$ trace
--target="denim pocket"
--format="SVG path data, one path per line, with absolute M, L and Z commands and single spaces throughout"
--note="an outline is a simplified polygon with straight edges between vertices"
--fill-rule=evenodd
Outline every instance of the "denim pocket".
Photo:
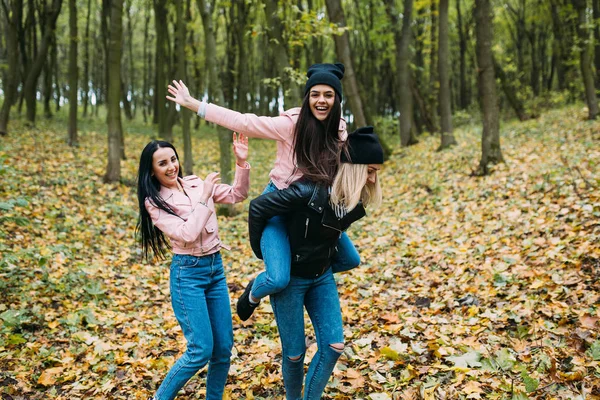
M 200 258 L 196 256 L 190 255 L 175 254 L 173 257 L 172 263 L 172 267 L 194 267 L 198 265 Z

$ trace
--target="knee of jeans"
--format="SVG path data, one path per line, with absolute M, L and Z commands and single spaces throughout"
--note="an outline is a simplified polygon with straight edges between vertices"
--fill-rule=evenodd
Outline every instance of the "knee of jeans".
M 232 355 L 231 350 L 233 346 L 233 343 L 223 343 L 225 344 L 219 346 L 215 346 L 213 350 L 211 360 L 214 361 L 225 361 L 230 360 L 231 356 Z
M 361 261 L 360 255 L 357 253 L 351 257 L 350 260 L 350 264 L 355 267 L 357 267 L 360 265 Z
M 334 343 L 329 345 L 330 349 L 331 349 L 339 355 L 341 355 L 343 352 L 345 347 L 344 343 Z
M 198 347 L 196 348 L 188 348 L 185 354 L 187 357 L 190 365 L 199 369 L 203 367 L 209 361 L 212 356 L 212 348 L 202 348 Z
M 304 353 L 301 354 L 297 356 L 287 356 L 288 360 L 292 362 L 299 362 L 303 361 Z
M 285 277 L 280 276 L 275 278 L 270 277 L 270 281 L 272 288 L 273 292 L 276 293 L 281 291 L 285 289 L 288 285 L 290 280 L 289 276 Z

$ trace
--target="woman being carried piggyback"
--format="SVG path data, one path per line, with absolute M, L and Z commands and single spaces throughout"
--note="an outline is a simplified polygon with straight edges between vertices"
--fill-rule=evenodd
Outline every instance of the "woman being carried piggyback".
M 217 105 L 199 101 L 191 96 L 188 89 L 182 81 L 175 81 L 167 88 L 170 94 L 167 98 L 195 112 L 205 120 L 251 137 L 277 140 L 277 152 L 274 166 L 270 173 L 270 180 L 263 193 L 268 193 L 284 189 L 303 176 L 330 186 L 338 168 L 340 147 L 347 137 L 346 122 L 341 116 L 342 85 L 341 80 L 344 74 L 344 64 L 331 64 L 314 64 L 308 70 L 302 106 L 288 110 L 276 117 L 258 116 L 251 114 L 243 114 Z M 269 220 L 262 235 L 261 243 L 265 270 L 249 283 L 244 294 L 237 303 L 237 313 L 243 321 L 250 317 L 262 298 L 284 289 L 290 280 L 290 266 L 292 259 L 284 220 L 278 216 Z M 336 270 L 347 270 L 359 265 L 360 259 L 358 253 L 345 233 L 337 240 L 338 253 L 333 262 Z
M 170 290 L 173 309 L 187 342 L 187 349 L 172 367 L 154 395 L 153 400 L 171 400 L 192 376 L 208 363 L 208 371 L 206 381 L 206 400 L 222 400 L 230 363 L 231 351 L 233 344 L 232 320 L 229 295 L 220 252 L 224 246 L 219 236 L 214 203 L 237 203 L 247 198 L 249 185 L 248 144 L 247 138 L 240 134 L 238 139 L 234 133 L 233 147 L 236 158 L 236 170 L 233 185 L 220 184 L 218 174 L 212 172 L 203 180 L 195 176 L 182 177 L 178 155 L 173 145 L 167 142 L 154 140 L 143 149 L 138 170 L 138 198 L 140 215 L 137 230 L 140 235 L 144 254 L 147 259 L 151 250 L 159 259 L 163 257 L 170 243 L 174 254 L 170 269 Z
M 258 259 L 264 256 L 261 237 L 270 218 L 277 216 L 285 217 L 291 248 L 291 277 L 288 287 L 270 296 L 282 346 L 282 371 L 287 400 L 315 400 L 320 399 L 337 361 L 344 348 L 343 326 L 339 298 L 331 264 L 336 257 L 339 238 L 353 222 L 365 216 L 365 207 L 374 207 L 381 203 L 381 189 L 377 175 L 383 162 L 383 150 L 372 127 L 363 127 L 348 136 L 348 148 L 341 153 L 342 162 L 331 185 L 309 179 L 305 177 L 295 182 L 286 189 L 265 194 L 251 201 L 249 212 L 249 229 L 251 246 Z M 311 362 L 304 380 L 304 359 L 306 351 L 304 325 L 304 309 L 306 309 L 314 327 L 318 349 Z

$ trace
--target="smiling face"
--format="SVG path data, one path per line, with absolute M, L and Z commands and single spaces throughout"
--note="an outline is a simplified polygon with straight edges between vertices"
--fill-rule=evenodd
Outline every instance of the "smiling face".
M 330 86 L 322 84 L 318 84 L 311 88 L 309 94 L 309 101 L 310 109 L 314 116 L 320 121 L 324 121 L 329 115 L 334 105 L 335 97 L 335 90 Z
M 179 162 L 174 150 L 168 147 L 161 147 L 156 150 L 153 155 L 152 167 L 154 176 L 162 186 L 173 189 L 177 188 L 177 181 L 179 169 Z

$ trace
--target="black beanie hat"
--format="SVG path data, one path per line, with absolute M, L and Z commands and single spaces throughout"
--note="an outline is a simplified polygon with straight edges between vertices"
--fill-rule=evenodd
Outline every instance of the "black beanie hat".
M 357 129 L 353 132 L 349 134 L 347 139 L 348 143 L 348 147 L 349 159 L 345 151 L 342 151 L 341 158 L 341 163 L 364 164 L 383 164 L 384 160 L 383 149 L 377 136 L 372 126 L 365 126 Z
M 312 87 L 319 84 L 323 84 L 331 86 L 339 97 L 342 98 L 342 87 L 341 80 L 344 76 L 345 68 L 342 63 L 336 63 L 334 64 L 314 64 L 310 66 L 307 72 L 308 81 L 305 86 L 304 95 L 306 95 Z

